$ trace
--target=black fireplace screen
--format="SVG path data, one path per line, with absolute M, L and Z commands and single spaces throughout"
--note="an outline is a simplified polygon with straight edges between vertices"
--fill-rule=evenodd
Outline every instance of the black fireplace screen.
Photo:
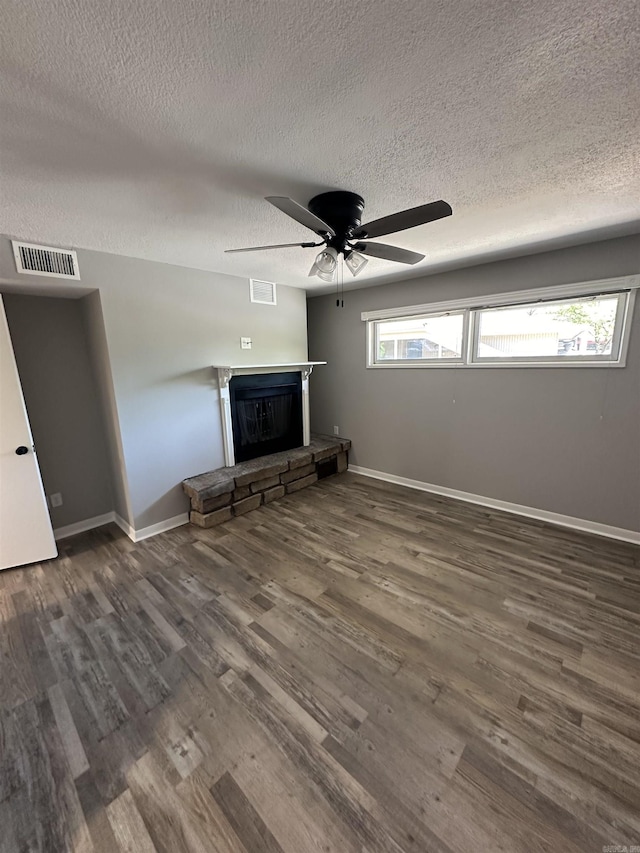
M 242 445 L 255 444 L 262 441 L 268 441 L 280 438 L 288 431 L 292 405 L 292 397 L 290 393 L 258 399 L 241 400 L 237 402 L 237 412 Z
M 230 384 L 230 393 L 232 421 L 236 461 L 239 462 L 302 445 L 302 405 L 300 373 L 277 373 L 232 377 Z

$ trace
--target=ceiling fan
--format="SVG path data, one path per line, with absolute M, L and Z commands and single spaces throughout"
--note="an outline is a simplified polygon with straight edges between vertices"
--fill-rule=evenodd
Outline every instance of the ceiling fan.
M 381 243 L 370 242 L 370 239 L 398 232 L 452 215 L 452 208 L 447 202 L 440 200 L 402 211 L 362 224 L 361 220 L 364 209 L 364 199 L 357 194 L 345 191 L 332 191 L 320 194 L 311 199 L 306 207 L 287 197 L 267 196 L 266 200 L 283 212 L 315 233 L 321 238 L 320 242 L 309 242 L 269 245 L 225 250 L 229 253 L 296 247 L 308 248 L 321 246 L 325 247 L 317 256 L 308 276 L 316 275 L 325 281 L 332 282 L 337 268 L 339 255 L 343 254 L 347 267 L 354 276 L 361 272 L 368 260 L 364 255 L 411 265 L 420 262 L 425 256 L 409 250 Z

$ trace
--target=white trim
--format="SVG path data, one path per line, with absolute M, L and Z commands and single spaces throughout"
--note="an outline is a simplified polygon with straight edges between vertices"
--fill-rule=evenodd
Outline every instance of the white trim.
M 540 509 L 517 504 L 406 478 L 367 468 L 350 464 L 347 470 L 360 475 L 407 487 L 440 495 L 510 513 L 527 517 L 580 531 L 640 545 L 640 532 L 608 525 Z
M 427 317 L 434 318 L 445 316 L 458 316 L 462 318 L 461 351 L 460 356 L 446 357 L 430 359 L 418 359 L 376 360 L 378 344 L 377 324 L 382 321 L 368 321 L 366 329 L 367 367 L 383 368 L 412 366 L 413 367 L 435 366 L 444 367 L 467 366 L 467 355 L 469 343 L 469 332 L 471 321 L 470 312 L 466 310 L 457 310 L 459 311 L 429 312 Z
M 112 511 L 107 513 L 54 529 L 53 532 L 56 541 L 88 531 L 115 521 L 115 512 Z
M 302 408 L 303 442 L 303 446 L 309 446 L 311 439 L 310 416 L 309 389 L 309 379 L 312 369 L 311 367 L 307 370 L 303 370 L 301 373 Z
M 134 528 L 130 526 L 128 522 L 124 519 L 116 512 L 114 514 L 114 521 L 120 528 L 132 541 L 136 542 L 135 536 L 135 532 Z
M 631 290 L 640 288 L 640 274 L 622 277 L 571 284 L 509 292 L 484 296 L 480 295 L 474 297 L 417 305 L 375 310 L 361 313 L 361 321 L 407 318 L 417 314 L 447 312 L 470 308 L 479 309 L 493 307 L 500 307 L 575 296 L 597 295 L 620 290 Z
M 54 529 L 54 536 L 56 541 L 91 530 L 109 523 L 114 522 L 134 543 L 183 525 L 189 522 L 189 513 L 183 513 L 150 526 L 136 530 L 116 512 L 112 511 L 108 513 L 58 528 Z
M 214 365 L 215 370 L 229 370 L 235 373 L 241 373 L 246 372 L 253 373 L 259 370 L 265 370 L 276 369 L 280 371 L 285 371 L 291 368 L 299 368 L 299 369 L 321 365 L 326 365 L 327 361 L 299 361 L 301 362 L 287 363 L 259 364 L 237 365 Z
M 137 543 L 143 540 L 183 525 L 189 522 L 189 513 L 186 512 L 138 530 L 134 528 L 120 516 L 115 512 L 114 517 L 115 522 L 132 541 Z
M 569 366 L 580 367 L 608 366 L 625 367 L 629 336 L 627 322 L 631 319 L 636 290 L 615 292 L 609 295 L 609 299 L 614 295 L 617 301 L 611 354 L 596 356 L 589 355 L 553 356 L 540 356 L 484 357 L 478 355 L 480 336 L 480 316 L 484 310 L 497 310 L 495 309 L 477 309 L 470 312 L 472 316 L 472 331 L 469 341 L 469 366 L 510 366 L 559 367 Z
M 474 369 L 537 368 L 622 368 L 627 365 L 624 360 L 580 361 L 567 359 L 567 362 L 553 361 L 542 362 L 538 361 L 499 361 L 473 362 L 447 361 L 440 359 L 430 362 L 412 360 L 404 362 L 382 363 L 371 363 L 366 365 L 367 369 L 413 369 L 420 368 L 435 369 L 442 368 Z M 624 349 L 628 350 L 628 342 Z
M 627 296 L 620 332 L 621 337 L 619 345 L 618 364 L 621 366 L 626 366 L 626 362 L 629 345 L 631 325 L 633 320 L 634 309 L 636 297 L 636 289 L 631 289 Z
M 138 530 L 134 530 L 133 541 L 138 542 L 161 533 L 165 532 L 188 523 L 189 521 L 189 513 L 185 512 L 160 522 Z
M 219 395 L 221 414 L 222 433 L 225 459 L 225 466 L 230 467 L 235 466 L 235 450 L 233 434 L 229 382 L 225 380 L 224 369 L 218 368 L 218 375 Z

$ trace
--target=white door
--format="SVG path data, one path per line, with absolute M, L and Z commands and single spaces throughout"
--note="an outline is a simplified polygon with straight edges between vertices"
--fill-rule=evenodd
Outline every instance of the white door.
M 0 570 L 52 558 L 58 555 L 43 487 L 17 370 L 3 303 L 0 295 Z

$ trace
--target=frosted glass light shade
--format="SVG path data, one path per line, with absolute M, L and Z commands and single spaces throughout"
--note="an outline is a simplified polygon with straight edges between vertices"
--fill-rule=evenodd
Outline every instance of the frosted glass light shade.
M 334 280 L 334 276 L 337 268 L 338 254 L 335 249 L 328 247 L 318 254 L 310 271 L 309 276 L 315 275 L 325 281 L 330 283 Z
M 368 262 L 368 259 L 361 254 L 353 250 L 346 259 L 346 265 L 354 277 L 359 274 Z

